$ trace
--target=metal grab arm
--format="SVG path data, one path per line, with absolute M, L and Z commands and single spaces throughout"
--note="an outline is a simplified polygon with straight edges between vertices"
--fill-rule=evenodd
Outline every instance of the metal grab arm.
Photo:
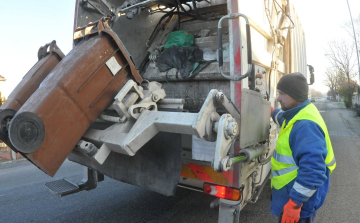
M 220 19 L 218 23 L 218 50 L 219 68 L 221 75 L 227 79 L 235 81 L 238 81 L 243 79 L 247 77 L 250 73 L 252 69 L 252 56 L 251 41 L 250 24 L 248 19 L 244 14 L 238 13 L 234 13 L 225 16 Z M 237 75 L 233 76 L 227 75 L 223 72 L 223 67 L 222 69 L 223 63 L 223 57 L 222 36 L 222 21 L 225 19 L 234 19 L 239 17 L 243 17 L 246 21 L 246 29 L 247 43 L 248 71 L 243 75 Z
M 206 140 L 213 141 L 217 136 L 217 146 L 222 148 L 227 146 L 229 140 L 239 134 L 239 127 L 237 124 L 236 119 L 240 120 L 240 114 L 236 107 L 227 98 L 223 93 L 213 89 L 209 93 L 202 108 L 199 113 L 187 113 L 143 111 L 136 123 L 134 125 L 119 144 L 121 148 L 118 152 L 134 156 L 137 151 L 147 142 L 159 132 L 166 132 L 195 135 Z M 216 110 L 217 107 L 221 107 L 231 114 L 221 115 L 220 122 L 217 117 L 212 115 Z M 217 135 L 213 130 L 216 122 L 218 124 Z M 219 148 L 219 154 L 222 149 Z M 224 156 L 220 156 L 220 160 Z M 221 139 L 219 141 L 219 134 Z
M 100 130 L 90 129 L 84 134 L 83 138 L 102 146 L 93 158 L 101 164 L 105 162 L 111 151 L 131 156 L 134 156 L 137 152 L 141 148 L 159 132 L 164 132 L 195 135 L 208 141 L 217 141 L 216 158 L 214 162 L 215 170 L 219 170 L 220 162 L 226 154 L 229 147 L 229 143 L 239 134 L 239 128 L 238 121 L 241 119 L 239 110 L 236 107 L 223 93 L 213 88 L 209 93 L 199 113 L 170 112 L 152 111 L 145 109 L 139 112 L 139 117 L 133 117 L 121 123 L 117 123 L 105 130 Z M 116 97 L 113 107 L 117 107 L 120 102 L 123 103 L 124 98 L 120 91 L 121 98 Z M 216 110 L 218 108 L 224 110 L 231 114 L 224 114 L 220 117 Z M 133 86 L 130 80 L 124 89 L 129 89 Z M 153 99 L 151 92 L 143 93 Z M 154 86 L 157 84 L 150 82 L 149 85 Z M 123 111 L 118 114 L 123 114 Z

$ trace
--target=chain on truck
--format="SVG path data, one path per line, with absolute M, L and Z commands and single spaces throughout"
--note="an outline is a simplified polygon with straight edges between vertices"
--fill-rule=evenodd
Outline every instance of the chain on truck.
M 275 147 L 278 132 L 275 125 L 270 119 L 270 106 L 278 107 L 276 100 L 276 83 L 285 73 L 300 72 L 306 75 L 306 65 L 305 37 L 293 4 L 288 0 L 259 0 L 255 1 L 237 0 L 184 1 L 178 0 L 77 0 L 75 13 L 74 48 L 68 55 L 64 55 L 54 41 L 39 48 L 38 62 L 31 68 L 0 109 L 0 138 L 13 150 L 20 153 L 41 170 L 53 177 L 66 158 L 87 167 L 85 177 L 79 184 L 62 179 L 49 182 L 45 185 L 55 194 L 63 196 L 95 188 L 105 175 L 116 180 L 135 185 L 169 196 L 174 196 L 177 187 L 187 188 L 214 196 L 214 200 L 209 207 L 219 207 L 219 222 L 239 222 L 241 209 L 247 204 L 256 202 L 271 174 L 270 160 Z

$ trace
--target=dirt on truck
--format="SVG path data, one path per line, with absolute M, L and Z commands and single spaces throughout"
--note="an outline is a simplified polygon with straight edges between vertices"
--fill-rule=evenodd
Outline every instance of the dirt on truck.
M 53 40 L 38 50 L 38 61 L 29 71 L 0 108 L 0 139 L 14 151 L 25 157 L 42 171 L 53 177 L 66 158 L 82 165 L 87 169 L 83 180 L 77 184 L 65 179 L 51 181 L 45 184 L 53 193 L 62 196 L 93 189 L 107 176 L 116 180 L 148 189 L 167 196 L 176 196 L 176 187 L 182 187 L 208 194 L 215 197 L 210 206 L 219 208 L 219 222 L 240 222 L 240 210 L 247 204 L 256 202 L 271 174 L 270 159 L 275 148 L 278 130 L 270 118 L 270 106 L 279 107 L 276 101 L 276 85 L 281 76 L 288 73 L 300 72 L 307 77 L 305 36 L 291 0 L 259 0 L 255 1 L 235 0 L 186 1 L 177 0 L 76 0 L 74 25 L 73 49 L 65 56 Z

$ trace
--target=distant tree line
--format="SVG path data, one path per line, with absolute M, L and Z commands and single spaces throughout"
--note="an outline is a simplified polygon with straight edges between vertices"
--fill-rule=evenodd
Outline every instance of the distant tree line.
M 311 97 L 319 97 L 323 96 L 323 93 L 319 91 L 314 90 L 316 89 L 311 89 L 310 93 L 311 95 Z

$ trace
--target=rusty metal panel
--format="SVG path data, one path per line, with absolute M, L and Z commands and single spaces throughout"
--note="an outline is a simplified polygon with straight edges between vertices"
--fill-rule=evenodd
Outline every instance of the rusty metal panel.
M 126 83 L 130 79 L 134 79 L 139 82 L 143 81 L 117 36 L 102 19 L 96 25 L 99 32 L 84 37 L 78 44 L 59 64 L 21 108 L 11 122 L 9 130 L 9 137 L 12 144 L 38 167 L 50 176 L 54 175 L 83 134 L 105 108 L 111 103 L 118 92 Z
M 30 69 L 20 82 L 11 93 L 8 98 L 1 107 L 0 116 L 0 139 L 6 143 L 10 147 L 14 149 L 10 142 L 8 138 L 8 125 L 11 119 L 15 114 L 28 99 L 38 88 L 41 83 L 61 60 L 65 56 L 62 52 L 57 46 L 55 41 L 53 41 L 45 45 L 40 48 L 38 52 L 38 60 L 36 64 Z
M 242 89 L 241 112 L 240 138 L 240 147 L 243 148 L 253 145 L 259 142 L 267 140 L 269 138 L 270 118 L 270 102 L 265 100 L 262 95 L 258 92 L 246 89 Z

